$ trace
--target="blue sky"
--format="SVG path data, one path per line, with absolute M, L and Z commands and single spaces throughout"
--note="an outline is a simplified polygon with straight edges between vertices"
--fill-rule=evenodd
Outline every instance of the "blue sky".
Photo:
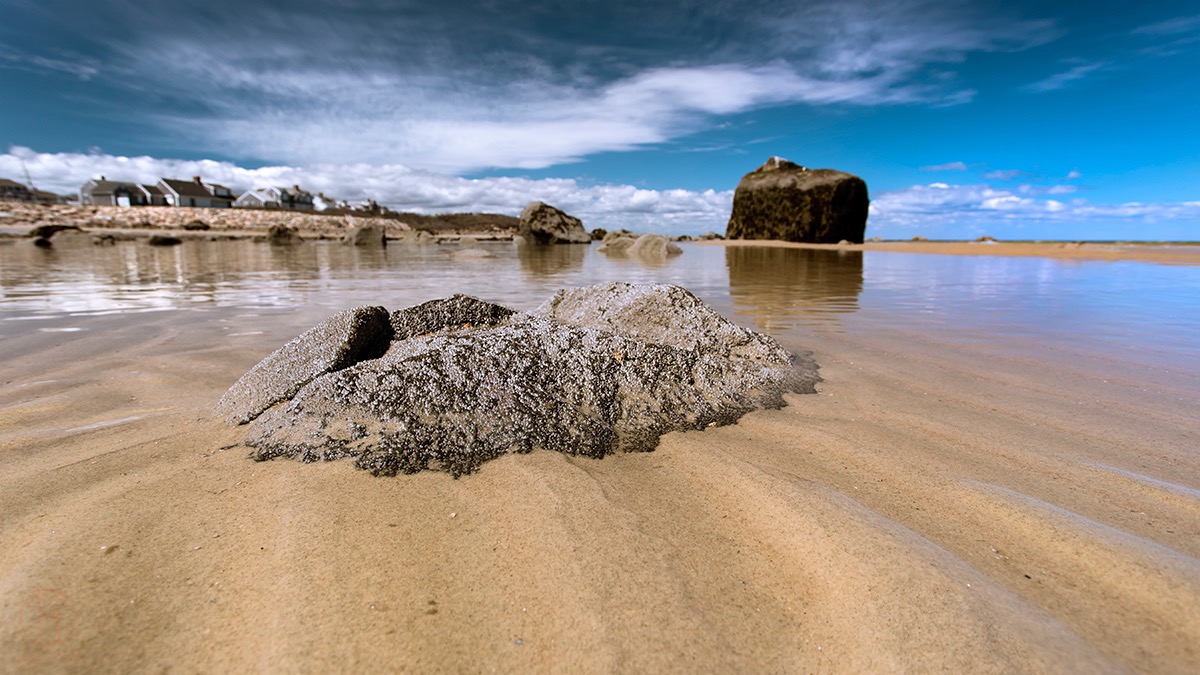
M 295 183 L 347 199 L 372 197 L 397 209 L 423 211 L 493 210 L 515 214 L 530 199 L 546 200 L 583 217 L 587 225 L 680 233 L 723 231 L 737 180 L 771 156 L 852 172 L 866 179 L 873 199 L 867 235 L 880 237 L 1200 240 L 1200 17 L 1196 2 L 1115 3 L 929 2 L 642 1 L 339 2 L 101 2 L 4 0 L 0 16 L 0 176 L 23 179 L 23 162 L 39 188 L 71 192 L 90 176 L 143 181 L 197 175 L 238 188 Z

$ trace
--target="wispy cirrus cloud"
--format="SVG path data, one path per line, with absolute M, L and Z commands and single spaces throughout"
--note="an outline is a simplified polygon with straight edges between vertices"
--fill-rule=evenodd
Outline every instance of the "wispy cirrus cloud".
M 269 163 L 355 162 L 388 163 L 459 173 L 492 168 L 543 168 L 601 153 L 651 146 L 709 128 L 722 117 L 777 105 L 952 105 L 969 101 L 975 92 L 953 73 L 971 53 L 1021 49 L 1050 40 L 1058 33 L 1053 24 L 973 11 L 971 5 L 915 0 L 884 5 L 826 0 L 798 4 L 756 0 L 734 3 L 681 1 L 671 6 L 620 0 L 576 2 L 565 6 L 529 2 L 441 3 L 360 1 L 334 9 L 315 0 L 247 4 L 218 0 L 190 8 L 113 0 L 62 16 L 100 45 L 113 86 L 130 88 L 146 103 L 123 113 L 153 125 L 201 151 Z
M 1157 36 L 1172 36 L 1190 33 L 1200 33 L 1200 14 L 1176 17 L 1162 21 L 1136 27 L 1131 33 L 1135 34 Z
M 969 168 L 967 164 L 961 161 L 956 161 L 952 162 L 921 167 L 922 171 L 932 171 L 936 172 L 943 171 L 964 171 Z
M 1039 81 L 1027 85 L 1026 89 L 1033 92 L 1041 93 L 1059 90 L 1074 84 L 1087 78 L 1096 72 L 1101 71 L 1110 65 L 1105 62 L 1079 62 L 1064 70 L 1053 74 Z
M 30 54 L 0 47 L 0 67 L 15 68 L 37 72 L 42 71 L 48 71 L 66 73 L 84 81 L 90 80 L 101 72 L 101 64 L 94 59 L 76 54 L 57 53 L 52 56 L 37 54 Z
M 1010 181 L 1027 173 L 1018 169 L 1009 169 L 1007 170 L 995 170 L 984 174 L 984 177 L 991 180 Z

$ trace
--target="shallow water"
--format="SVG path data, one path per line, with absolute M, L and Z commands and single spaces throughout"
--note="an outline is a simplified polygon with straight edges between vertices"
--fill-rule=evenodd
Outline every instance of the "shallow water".
M 1197 672 L 1200 662 L 1200 347 L 1200 268 L 1139 263 L 686 245 L 682 256 L 655 264 L 607 258 L 590 247 L 521 248 L 509 243 L 480 244 L 492 257 L 454 256 L 457 245 L 365 250 L 318 242 L 284 250 L 250 242 L 191 242 L 166 250 L 131 241 L 105 248 L 65 242 L 46 252 L 22 241 L 0 245 L 0 583 L 0 672 L 162 671 L 185 664 L 203 671 L 406 669 L 418 671 L 1029 672 Z M 428 473 L 380 481 L 340 463 L 309 466 L 247 460 L 237 431 L 208 416 L 224 389 L 265 354 L 328 315 L 353 305 L 380 304 L 393 309 L 458 292 L 530 310 L 560 287 L 612 281 L 681 283 L 735 321 L 772 333 L 794 350 L 812 349 L 825 377 L 816 396 L 793 396 L 784 410 L 753 413 L 732 426 L 666 436 L 657 451 L 590 461 L 547 452 L 500 458 L 462 481 Z
M 686 254 L 656 264 L 604 256 L 591 247 L 524 248 L 508 243 L 479 244 L 491 257 L 456 256 L 459 245 L 357 249 L 323 241 L 287 249 L 245 241 L 193 242 L 175 248 L 154 248 L 132 241 L 108 247 L 66 246 L 47 251 L 19 243 L 0 246 L 0 338 L 30 332 L 87 331 L 90 317 L 158 311 L 214 312 L 219 317 L 287 314 L 298 318 L 288 329 L 355 304 L 380 304 L 393 309 L 461 292 L 522 309 L 533 308 L 560 287 L 614 281 L 681 284 L 729 315 L 781 337 L 884 329 L 934 333 L 946 339 L 1030 338 L 1064 349 L 1127 352 L 1128 358 L 1194 368 L 1200 348 L 1200 268 L 1132 262 L 1085 262 L 1045 259 L 685 245 Z M 276 332 L 272 326 L 251 320 L 226 333 L 239 338 L 249 331 Z M 183 320 L 211 321 L 207 316 Z

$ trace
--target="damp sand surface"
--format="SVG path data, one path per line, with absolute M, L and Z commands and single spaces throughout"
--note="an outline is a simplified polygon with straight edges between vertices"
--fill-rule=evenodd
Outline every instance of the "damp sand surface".
M 583 249 L 533 253 L 497 243 L 493 258 L 457 263 L 439 250 L 368 252 L 316 244 L 284 253 L 246 242 L 191 242 L 166 252 L 127 241 L 115 247 L 54 253 L 0 247 L 0 651 L 0 672 L 260 671 L 619 672 L 1195 672 L 1200 666 L 1200 398 L 1196 316 L 1185 311 L 1200 285 L 1194 268 L 1142 264 L 685 246 L 685 254 L 658 266 L 610 260 Z M 378 480 L 346 463 L 250 462 L 240 429 L 226 427 L 210 411 L 227 387 L 265 354 L 339 308 L 368 303 L 399 307 L 461 291 L 524 309 L 538 305 L 554 288 L 607 280 L 682 282 L 731 319 L 774 335 L 791 348 L 812 350 L 824 376 L 817 395 L 793 396 L 783 410 L 754 412 L 734 425 L 665 436 L 657 451 L 592 460 L 547 451 L 503 457 L 458 480 L 438 472 Z

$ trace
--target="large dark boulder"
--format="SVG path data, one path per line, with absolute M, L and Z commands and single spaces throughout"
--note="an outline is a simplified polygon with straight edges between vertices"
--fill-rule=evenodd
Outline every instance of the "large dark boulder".
M 557 208 L 536 200 L 527 205 L 520 215 L 518 233 L 526 242 L 535 244 L 576 243 L 589 244 L 593 238 L 584 228 L 581 221 Z
M 743 177 L 736 190 L 726 236 L 730 239 L 767 239 L 813 243 L 836 243 L 843 240 L 860 244 L 864 239 L 869 202 L 867 186 L 861 178 L 844 172 L 828 169 L 810 169 L 778 157 L 773 157 L 762 166 Z
M 358 466 L 383 476 L 434 469 L 461 475 L 500 455 L 539 448 L 598 458 L 619 451 L 652 451 L 662 434 L 733 422 L 754 408 L 783 406 L 785 391 L 814 392 L 817 366 L 808 358 L 795 359 L 773 339 L 730 323 L 682 287 L 610 284 L 561 291 L 534 312 L 520 313 L 463 295 L 434 301 L 391 314 L 395 338 L 384 355 L 365 354 L 358 363 L 324 371 L 253 419 L 246 439 L 257 460 L 291 457 L 314 461 L 354 457 Z M 251 371 L 270 380 L 272 356 Z M 289 376 L 286 388 L 265 381 L 262 389 L 292 389 L 299 378 Z M 334 331 L 331 342 L 339 345 L 345 337 Z

